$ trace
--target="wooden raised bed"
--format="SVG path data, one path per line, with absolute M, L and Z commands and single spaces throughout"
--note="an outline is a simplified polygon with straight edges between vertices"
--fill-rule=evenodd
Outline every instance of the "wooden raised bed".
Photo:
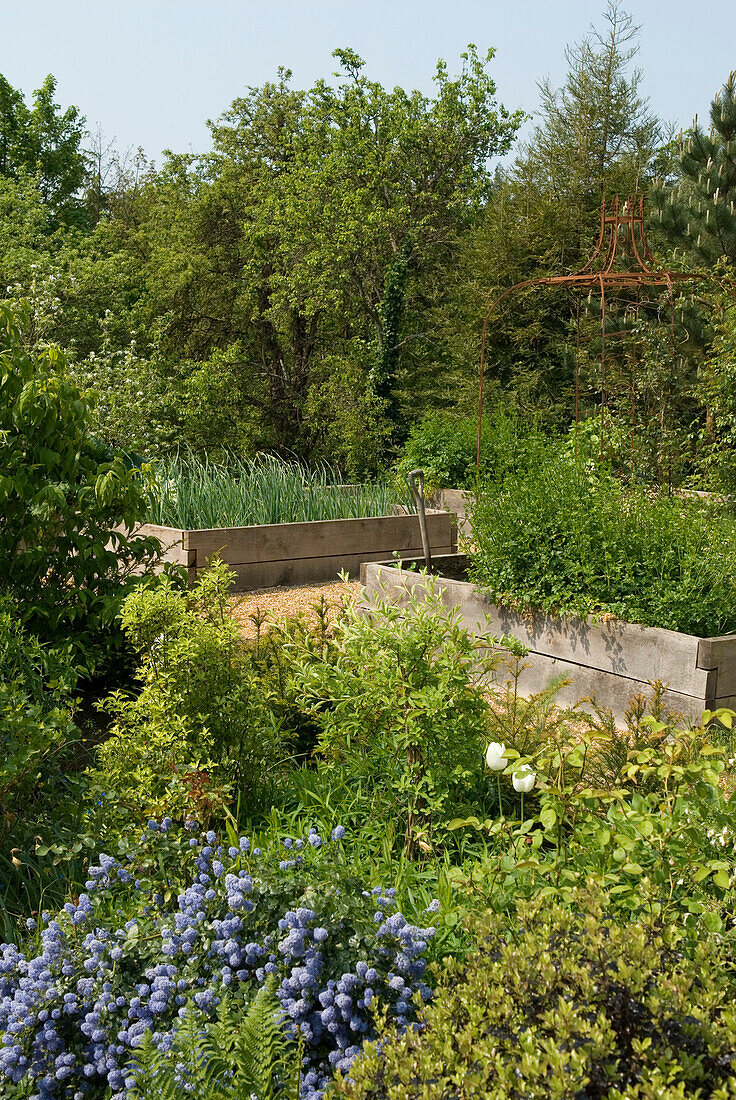
M 184 530 L 150 524 L 143 525 L 138 532 L 159 538 L 163 549 L 163 560 L 185 566 L 192 582 L 211 556 L 218 554 L 237 575 L 233 585 L 235 590 L 284 585 L 294 585 L 333 580 L 343 570 L 357 577 L 362 562 L 387 559 L 396 551 L 409 557 L 421 550 L 421 539 L 417 515 L 398 514 L 377 517 L 196 530 Z M 456 550 L 457 544 L 455 517 L 447 512 L 431 510 L 427 514 L 428 531 L 433 552 L 448 555 Z
M 473 495 L 470 491 L 457 489 L 441 489 L 432 495 L 430 502 L 433 507 L 447 511 L 457 516 L 457 526 L 460 533 L 469 537 L 471 533 L 470 513 L 473 501 Z
M 614 620 L 596 622 L 571 617 L 561 618 L 539 613 L 521 613 L 493 602 L 463 578 L 468 559 L 460 553 L 434 559 L 435 582 L 446 608 L 459 607 L 465 627 L 474 634 L 512 635 L 530 650 L 518 685 L 525 695 L 543 689 L 554 676 L 569 676 L 572 682 L 561 689 L 558 698 L 563 703 L 572 703 L 594 692 L 597 702 L 611 708 L 620 719 L 634 694 L 647 693 L 650 682 L 660 679 L 667 687 L 665 703 L 688 718 L 698 720 L 703 710 L 724 706 L 736 709 L 736 635 L 706 638 Z M 419 595 L 427 583 L 427 577 L 401 568 L 401 564 L 388 561 L 363 565 L 360 575 L 368 604 L 377 598 L 404 605 L 412 588 Z

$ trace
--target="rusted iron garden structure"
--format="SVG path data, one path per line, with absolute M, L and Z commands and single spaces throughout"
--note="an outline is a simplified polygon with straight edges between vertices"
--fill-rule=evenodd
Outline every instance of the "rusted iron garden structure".
M 606 317 L 607 297 L 617 290 L 632 289 L 637 292 L 635 307 L 638 313 L 639 296 L 643 287 L 661 287 L 667 290 L 671 306 L 671 327 L 674 358 L 674 283 L 699 280 L 716 280 L 715 276 L 703 273 L 685 272 L 658 268 L 647 242 L 644 224 L 644 197 L 626 199 L 622 207 L 617 196 L 607 210 L 605 198 L 601 204 L 600 232 L 597 243 L 586 264 L 573 274 L 537 277 L 519 282 L 502 292 L 492 303 L 485 317 L 482 330 L 477 431 L 477 467 L 480 471 L 481 430 L 486 339 L 490 319 L 501 303 L 514 293 L 535 287 L 568 288 L 578 291 L 576 321 L 575 396 L 575 422 L 576 436 L 579 416 L 579 372 L 581 303 L 583 294 L 599 293 L 601 302 L 601 454 L 603 449 L 606 402 Z

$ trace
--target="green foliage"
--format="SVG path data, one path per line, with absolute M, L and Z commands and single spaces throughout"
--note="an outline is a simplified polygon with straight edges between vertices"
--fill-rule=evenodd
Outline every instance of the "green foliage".
M 432 1002 L 424 1012 L 424 1026 L 397 1039 L 386 1027 L 378 1045 L 370 1044 L 334 1093 L 352 1100 L 408 1100 L 429 1096 L 462 1096 L 471 1100 L 543 1100 L 586 1096 L 590 1100 L 676 1100 L 686 1097 L 726 1100 L 736 1095 L 734 1030 L 736 990 L 733 977 L 733 938 L 694 937 L 651 916 L 621 925 L 612 920 L 603 891 L 576 892 L 567 905 L 551 905 L 543 898 L 521 904 L 512 925 L 490 914 L 480 923 L 478 949 L 466 962 L 446 961 Z
M 87 176 L 87 161 L 81 145 L 85 133 L 83 120 L 77 107 L 68 107 L 64 113 L 54 100 L 57 81 L 49 74 L 39 89 L 34 92 L 32 108 L 27 108 L 22 93 L 13 88 L 0 73 L 0 175 L 13 179 L 25 176 L 35 177 L 43 201 L 57 222 L 76 223 L 80 217 L 80 204 L 76 198 Z
M 336 462 L 349 479 L 360 480 L 382 474 L 386 464 L 387 443 L 391 434 L 391 426 L 384 416 L 384 405 L 366 383 L 368 350 L 364 341 L 356 340 L 344 351 L 323 357 L 315 368 L 314 379 L 305 404 L 305 419 L 309 426 L 310 452 L 314 460 Z
M 736 213 L 733 208 L 736 195 L 736 171 L 734 163 L 734 143 L 736 139 L 736 71 L 733 71 L 714 98 L 710 108 L 710 126 L 707 132 L 695 120 L 690 131 L 680 138 L 676 180 L 659 180 L 655 193 L 662 230 L 672 244 L 679 246 L 688 255 L 698 262 L 710 266 L 720 259 L 736 260 Z
M 472 818 L 450 822 L 453 829 L 471 828 L 492 837 L 493 849 L 487 849 L 466 881 L 484 893 L 487 904 L 499 910 L 514 905 L 520 896 L 558 897 L 569 904 L 577 888 L 595 882 L 609 894 L 611 906 L 630 913 L 656 912 L 664 919 L 694 925 L 700 920 L 710 932 L 720 932 L 723 920 L 713 908 L 717 900 L 734 896 L 733 866 L 736 802 L 727 799 L 719 783 L 723 753 L 709 727 L 719 722 L 730 728 L 734 714 L 722 710 L 704 715 L 704 725 L 691 731 L 641 713 L 644 707 L 638 702 L 632 710 L 627 751 L 622 755 L 622 734 L 611 735 L 600 720 L 589 721 L 590 733 L 584 732 L 585 720 L 558 727 L 523 756 L 508 747 L 505 782 L 522 763 L 536 771 L 536 786 L 531 815 L 518 820 Z M 661 692 L 655 691 L 651 709 L 660 710 Z
M 128 468 L 120 457 L 111 457 L 88 436 L 88 406 L 84 397 L 65 374 L 66 359 L 57 348 L 28 353 L 22 345 L 22 313 L 0 305 L 0 502 L 5 518 L 0 531 L 0 592 L 11 593 L 24 623 L 45 643 L 70 646 L 75 662 L 85 673 L 100 672 L 121 649 L 123 640 L 116 619 L 126 593 L 138 582 L 133 572 L 145 567 L 160 549 L 158 542 L 130 534 L 144 514 L 143 484 L 138 472 Z
M 488 639 L 481 643 L 460 625 L 458 611 L 446 611 L 431 578 L 420 580 L 425 600 L 413 594 L 403 609 L 377 600 L 367 615 L 350 608 L 337 623 L 331 645 L 321 653 L 295 649 L 293 684 L 320 730 L 317 749 L 326 770 L 346 767 L 381 802 L 383 815 L 401 822 L 405 830 L 405 849 L 410 858 L 431 850 L 437 834 L 480 760 L 487 714 L 483 679 L 490 676 L 495 662 L 488 656 Z
M 425 483 L 430 491 L 445 488 L 474 489 L 478 482 L 477 459 L 477 417 L 461 418 L 448 412 L 434 412 L 425 416 L 411 431 L 397 466 L 398 472 L 404 476 L 413 469 L 422 468 L 425 473 Z M 528 439 L 539 435 L 531 425 L 521 426 L 518 419 L 498 407 L 492 413 L 484 415 L 481 428 L 481 480 L 497 480 L 524 467 Z
M 231 454 L 222 464 L 190 453 L 179 455 L 156 464 L 147 497 L 147 517 L 150 522 L 183 528 L 210 528 L 390 515 L 399 497 L 399 489 L 387 482 L 349 486 L 343 485 L 339 472 L 325 465 L 310 469 L 293 460 L 285 460 L 264 453 L 246 461 Z
M 71 890 L 78 893 L 84 881 L 83 860 L 93 843 L 84 816 L 90 792 L 78 773 L 88 755 L 89 727 L 79 718 L 78 701 L 70 694 L 77 677 L 66 656 L 47 649 L 21 627 L 17 608 L 7 596 L 1 596 L 0 609 L 0 936 L 15 940 L 17 923 L 30 913 L 38 913 L 43 906 L 60 906 Z
M 210 1020 L 189 1001 L 170 1050 L 158 1050 L 150 1031 L 144 1036 L 132 1067 L 136 1083 L 131 1092 L 131 1100 L 147 1100 L 154 1096 L 163 1100 L 176 1100 L 183 1095 L 194 1093 L 202 1100 L 298 1100 L 300 1076 L 298 1044 L 287 1037 L 283 1020 L 283 1011 L 270 982 L 260 988 L 247 1006 L 233 998 L 224 997 L 219 1006 L 215 1020 Z
M 736 308 L 731 301 L 731 296 L 728 292 L 721 297 L 714 319 L 714 334 L 710 349 L 701 371 L 701 383 L 704 400 L 710 412 L 710 430 L 706 432 L 706 446 L 701 457 L 701 470 L 705 475 L 707 487 L 731 494 L 736 491 Z
M 18 623 L 16 609 L 6 597 L 0 600 L 0 743 L 3 749 L 0 764 L 0 803 L 5 820 L 11 820 L 32 792 L 40 769 L 48 759 L 78 733 L 72 721 L 68 693 L 73 677 L 70 669 L 52 653 L 44 652 L 36 638 L 27 635 Z
M 553 192 L 566 195 L 559 214 L 567 220 L 568 242 L 575 248 L 574 233 L 582 228 L 586 215 L 595 217 L 602 197 L 624 196 L 641 190 L 642 179 L 658 143 L 659 127 L 640 91 L 642 72 L 630 67 L 638 52 L 638 28 L 618 0 L 608 0 L 602 30 L 593 28 L 576 46 L 566 48 L 568 71 L 564 85 L 556 90 L 547 79 L 540 84 L 543 120 L 526 149 L 517 171 L 524 167 L 544 189 L 547 202 Z
M 554 444 L 539 444 L 530 447 L 529 463 L 523 476 L 510 476 L 478 496 L 473 516 L 473 534 L 477 549 L 473 554 L 472 579 L 495 599 L 522 607 L 582 616 L 610 613 L 621 619 L 702 636 L 717 635 L 735 629 L 736 565 L 732 553 L 734 518 L 699 501 L 690 502 L 625 487 L 603 469 L 591 472 L 586 463 L 565 457 Z
M 28 635 L 19 623 L 17 608 L 7 597 L 0 597 L 0 853 L 0 934 L 9 934 L 13 921 L 39 898 L 39 877 L 36 867 L 38 861 L 24 850 L 30 839 L 40 826 L 39 818 L 49 807 L 46 797 L 51 787 L 58 802 L 62 783 L 62 766 L 67 760 L 71 748 L 82 736 L 74 723 L 70 689 L 75 676 L 64 658 L 43 648 L 35 637 Z
M 433 389 L 440 372 L 426 328 L 428 299 L 442 283 L 441 274 L 490 190 L 489 158 L 507 151 L 521 118 L 498 105 L 489 71 L 491 57 L 469 47 L 456 77 L 438 64 L 435 96 L 384 87 L 364 75 L 363 62 L 350 50 L 335 51 L 341 70 L 335 83 L 320 79 L 307 91 L 291 87 L 291 73 L 282 69 L 275 80 L 251 89 L 212 125 L 213 152 L 203 157 L 172 156 L 145 191 L 130 223 L 117 226 L 123 252 L 142 258 L 143 306 L 167 364 L 186 364 L 184 426 L 188 443 L 220 443 L 232 449 L 243 445 L 323 456 L 358 471 L 381 468 L 370 451 L 416 410 L 415 378 L 425 376 Z M 322 413 L 328 401 L 351 434 L 345 446 L 338 431 L 325 430 Z M 371 440 L 367 456 L 354 417 L 362 417 Z M 216 441 L 206 421 L 221 425 L 225 436 Z M 233 380 L 224 401 L 220 371 Z M 207 399 L 197 415 L 197 396 Z
M 214 560 L 189 592 L 176 588 L 168 577 L 160 578 L 155 585 L 133 591 L 124 604 L 121 623 L 139 661 L 135 676 L 140 687 L 132 694 L 116 691 L 104 703 L 104 708 L 114 719 L 110 736 L 99 749 L 98 766 L 91 777 L 107 796 L 138 818 L 165 813 L 182 816 L 190 812 L 202 820 L 223 809 L 234 786 L 252 813 L 275 785 L 284 762 L 285 749 L 281 730 L 235 620 L 230 617 L 227 594 L 232 575 L 221 561 Z
M 566 51 L 567 75 L 559 88 L 544 80 L 540 83 L 539 124 L 512 164 L 498 173 L 494 190 L 476 227 L 467 237 L 453 271 L 451 305 L 444 313 L 443 347 L 469 389 L 477 390 L 481 320 L 496 297 L 520 281 L 571 272 L 583 266 L 592 252 L 599 234 L 601 198 L 645 192 L 659 140 L 658 124 L 641 93 L 641 72 L 635 67 L 638 27 L 619 3 L 606 4 L 601 21 Z M 575 297 L 562 290 L 546 287 L 510 295 L 491 316 L 486 347 L 486 390 L 516 403 L 528 417 L 536 416 L 548 431 L 567 427 L 574 417 Z M 599 390 L 593 385 L 582 406 L 585 412 L 597 410 Z

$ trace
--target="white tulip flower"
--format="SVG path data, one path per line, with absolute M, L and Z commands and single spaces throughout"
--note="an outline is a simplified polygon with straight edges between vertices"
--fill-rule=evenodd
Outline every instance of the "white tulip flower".
M 529 765 L 522 765 L 512 776 L 512 781 L 515 792 L 523 794 L 528 793 L 534 788 L 536 780 L 536 774 Z
M 493 742 L 490 743 L 486 752 L 486 764 L 490 770 L 498 772 L 502 771 L 506 768 L 508 761 L 504 756 L 507 747 L 503 744 Z

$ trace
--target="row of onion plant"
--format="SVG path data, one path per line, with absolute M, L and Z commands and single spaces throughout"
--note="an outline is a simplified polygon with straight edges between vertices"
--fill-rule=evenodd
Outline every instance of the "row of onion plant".
M 296 461 L 263 453 L 249 460 L 234 456 L 221 463 L 190 453 L 181 453 L 155 463 L 148 493 L 148 522 L 185 529 L 195 529 L 379 516 L 391 513 L 397 504 L 408 504 L 408 492 L 394 481 L 346 485 L 338 470 L 324 464 L 309 468 Z

